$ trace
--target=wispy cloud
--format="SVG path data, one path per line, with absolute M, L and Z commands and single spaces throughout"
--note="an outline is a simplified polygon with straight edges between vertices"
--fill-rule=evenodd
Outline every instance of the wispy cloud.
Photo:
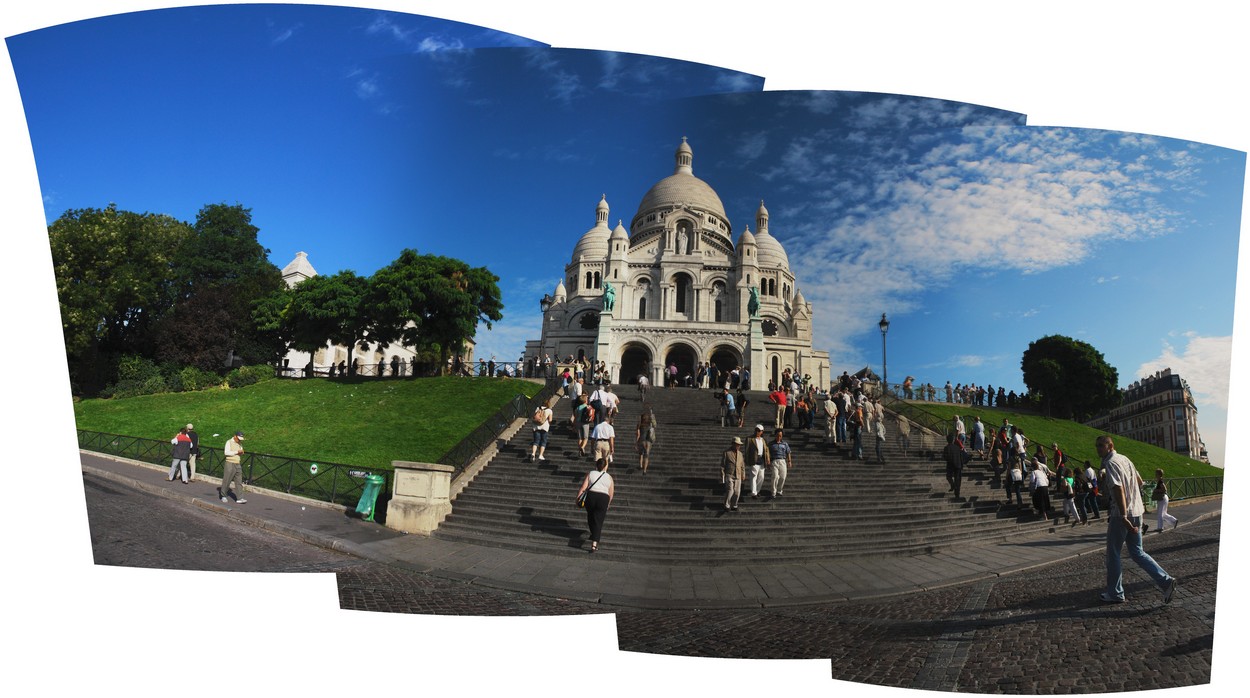
M 1163 193 L 1195 194 L 1195 155 L 1171 141 L 1098 131 L 990 125 L 950 129 L 923 137 L 878 130 L 862 133 L 864 141 L 847 144 L 848 135 L 835 129 L 807 132 L 777 146 L 773 169 L 762 174 L 765 180 L 811 182 L 811 193 L 801 199 L 792 197 L 789 209 L 773 210 L 773 221 L 814 221 L 779 230 L 805 294 L 816 310 L 817 344 L 835 352 L 850 349 L 850 338 L 871 327 L 880 308 L 912 309 L 924 290 L 945 286 L 965 273 L 985 273 L 987 260 L 993 260 L 992 273 L 1036 273 L 1081 263 L 1108 241 L 1139 240 L 1172 233 L 1180 215 L 1163 203 Z M 855 114 L 864 123 L 942 123 L 948 116 L 915 109 L 889 118 L 890 110 L 878 106 Z M 1036 315 L 1037 308 L 1026 308 L 1022 317 Z
M 394 15 L 378 13 L 365 29 L 368 34 L 392 39 L 411 51 L 419 53 L 430 53 L 442 51 L 464 49 L 465 45 L 461 39 L 430 32 L 417 23 L 409 25 L 401 24 Z
M 304 27 L 302 23 L 297 23 L 295 25 L 277 30 L 277 32 L 271 40 L 271 45 L 276 46 L 286 42 Z
M 1204 404 L 1227 410 L 1232 343 L 1232 336 L 1204 337 L 1188 331 L 1179 337 L 1185 346 L 1179 348 L 1167 339 L 1163 340 L 1163 350 L 1159 356 L 1142 364 L 1132 378 L 1125 376 L 1126 382 L 1144 377 L 1164 368 L 1170 368 L 1188 383 L 1193 393 L 1200 412 Z

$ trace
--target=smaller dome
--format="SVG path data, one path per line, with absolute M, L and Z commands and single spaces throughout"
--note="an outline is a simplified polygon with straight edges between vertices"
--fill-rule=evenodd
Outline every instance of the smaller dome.
M 627 231 L 623 225 L 623 221 L 618 219 L 618 226 L 611 232 L 610 240 L 620 240 L 627 241 L 630 239 Z
M 560 280 L 555 288 L 553 296 L 558 300 L 562 300 L 567 298 L 567 293 L 565 285 L 563 284 L 563 280 Z
M 596 207 L 596 224 L 580 238 L 572 254 L 572 262 L 576 264 L 583 255 L 588 259 L 605 259 L 609 250 L 608 238 L 610 234 L 607 224 L 609 207 L 604 194 Z
M 781 243 L 765 230 L 761 230 L 756 237 L 760 267 L 789 269 L 788 257 Z
M 597 260 L 606 258 L 609 248 L 608 239 L 610 232 L 606 226 L 602 227 L 596 226 L 585 233 L 579 240 L 572 253 L 572 262 L 576 263 L 583 257 L 592 260 Z
M 748 225 L 743 232 L 740 236 L 737 242 L 737 247 L 740 248 L 745 244 L 757 245 L 756 237 L 751 232 Z

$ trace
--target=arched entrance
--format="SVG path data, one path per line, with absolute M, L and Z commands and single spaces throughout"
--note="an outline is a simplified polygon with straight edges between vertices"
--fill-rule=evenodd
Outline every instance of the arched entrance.
M 741 359 L 737 351 L 730 347 L 724 346 L 719 346 L 714 349 L 709 360 L 717 366 L 718 372 L 726 375 L 736 367 L 741 365 Z
M 621 366 L 617 382 L 624 384 L 636 384 L 638 375 L 646 375 L 651 378 L 651 363 L 652 355 L 648 348 L 639 344 L 629 344 L 624 348 L 621 359 Z
M 693 377 L 697 375 L 696 364 L 696 353 L 691 347 L 681 344 L 670 346 L 664 358 L 664 367 L 666 372 L 670 364 L 675 364 L 677 368 L 677 375 L 679 384 L 685 384 L 681 382 L 688 375 Z

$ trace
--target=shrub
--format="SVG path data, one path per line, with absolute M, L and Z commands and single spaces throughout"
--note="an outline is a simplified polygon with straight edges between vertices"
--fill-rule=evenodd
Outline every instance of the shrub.
M 276 378 L 274 368 L 264 364 L 239 367 L 231 371 L 226 378 L 226 383 L 232 388 L 237 388 Z
M 151 360 L 135 355 L 123 355 L 117 365 L 117 381 L 101 390 L 101 396 L 121 398 L 161 393 L 168 391 L 168 386 L 157 365 Z
M 182 391 L 195 391 L 220 386 L 223 381 L 222 377 L 216 373 L 193 366 L 185 366 L 177 374 Z

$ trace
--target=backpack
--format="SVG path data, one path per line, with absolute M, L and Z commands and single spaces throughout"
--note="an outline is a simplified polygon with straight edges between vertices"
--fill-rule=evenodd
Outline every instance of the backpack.
M 545 408 L 540 406 L 535 411 L 532 418 L 533 423 L 538 426 L 545 424 L 547 420 Z

